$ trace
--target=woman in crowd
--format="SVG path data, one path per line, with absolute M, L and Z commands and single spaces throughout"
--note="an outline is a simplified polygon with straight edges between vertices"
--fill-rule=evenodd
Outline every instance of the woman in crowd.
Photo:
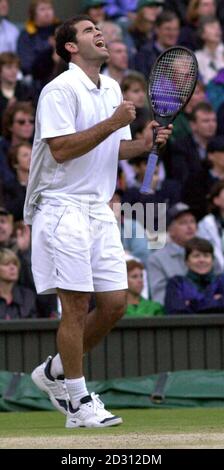
M 186 276 L 175 276 L 168 281 L 165 300 L 165 309 L 168 314 L 220 313 L 224 313 L 224 274 L 217 275 L 213 274 L 214 252 L 212 244 L 208 241 L 201 238 L 196 237 L 187 242 L 185 249 L 185 258 L 188 271 Z
M 20 267 L 20 261 L 16 254 L 11 250 L 5 248 L 0 250 L 0 319 L 6 319 L 4 320 L 23 318 L 30 318 L 37 317 L 36 299 L 34 293 L 30 289 L 20 286 L 18 282 Z

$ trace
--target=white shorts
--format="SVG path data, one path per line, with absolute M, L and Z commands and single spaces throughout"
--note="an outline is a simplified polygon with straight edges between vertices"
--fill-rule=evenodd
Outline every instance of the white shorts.
M 127 273 L 124 252 L 120 237 L 120 233 L 116 222 L 100 221 L 86 215 L 74 206 L 55 206 L 42 204 L 35 209 L 32 228 L 32 270 L 37 291 L 40 294 L 56 293 L 56 288 L 74 291 L 93 292 L 91 291 L 102 292 L 127 289 Z

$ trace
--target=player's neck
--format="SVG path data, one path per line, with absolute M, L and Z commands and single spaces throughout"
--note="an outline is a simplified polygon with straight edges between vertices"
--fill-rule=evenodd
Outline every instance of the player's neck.
M 87 63 L 86 61 L 82 61 L 82 59 L 80 59 L 75 62 L 77 66 L 79 66 L 90 79 L 98 88 L 100 85 L 100 78 L 99 76 L 101 64 L 93 62 L 91 62 Z

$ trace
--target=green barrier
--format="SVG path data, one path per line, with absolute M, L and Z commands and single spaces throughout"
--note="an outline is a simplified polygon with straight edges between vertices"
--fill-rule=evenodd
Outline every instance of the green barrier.
M 94 391 L 99 394 L 107 407 L 114 408 L 162 408 L 185 407 L 224 407 L 224 372 L 212 370 L 193 370 L 189 371 L 170 372 L 144 377 L 117 379 L 100 382 L 90 382 L 87 384 L 89 392 Z M 10 373 L 5 371 L 0 373 L 0 411 L 50 410 L 54 409 L 46 394 L 38 389 L 32 381 L 29 375 L 21 373 Z

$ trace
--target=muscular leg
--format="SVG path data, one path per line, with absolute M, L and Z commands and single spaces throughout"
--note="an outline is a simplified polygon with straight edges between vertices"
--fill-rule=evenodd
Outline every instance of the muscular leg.
M 86 318 L 84 334 L 84 352 L 88 351 L 101 341 L 104 336 L 106 336 L 116 323 L 123 315 L 126 307 L 127 294 L 127 290 L 119 290 L 121 291 L 102 292 L 96 293 L 96 308 L 89 313 Z
M 90 295 L 89 293 L 79 292 L 74 292 L 61 289 L 57 289 L 58 294 L 62 305 L 62 316 L 57 335 L 57 346 L 61 357 L 66 378 L 78 378 L 83 376 L 83 345 L 84 327 L 88 310 Z
M 84 339 L 83 352 L 89 351 L 101 341 L 103 337 L 107 335 L 119 319 L 123 316 L 126 307 L 127 293 L 126 289 L 120 291 L 116 291 L 97 293 L 96 296 L 96 308 L 94 309 L 86 315 L 86 307 L 88 312 L 88 307 L 85 306 L 85 314 Z M 75 351 L 75 346 L 79 345 L 80 335 L 77 339 L 77 332 L 76 328 L 73 336 L 71 328 L 68 334 L 70 339 L 68 344 L 66 331 L 61 330 L 59 340 L 62 340 L 62 350 L 65 342 L 68 348 L 68 352 Z M 60 358 L 61 352 L 58 348 L 60 354 L 57 354 L 53 360 L 55 374 L 53 375 L 56 377 L 63 374 L 64 367 L 61 365 L 66 361 L 62 355 L 62 363 Z M 73 322 L 75 300 L 71 299 L 71 305 L 66 300 L 66 307 L 68 303 L 68 311 L 70 308 L 71 320 Z M 80 296 L 80 311 L 83 311 L 82 299 Z M 62 320 L 59 328 L 63 327 Z M 68 373 L 66 368 L 65 376 Z M 72 361 L 73 356 L 69 356 Z M 61 347 L 58 342 L 58 347 Z M 77 371 L 76 376 L 79 376 Z

